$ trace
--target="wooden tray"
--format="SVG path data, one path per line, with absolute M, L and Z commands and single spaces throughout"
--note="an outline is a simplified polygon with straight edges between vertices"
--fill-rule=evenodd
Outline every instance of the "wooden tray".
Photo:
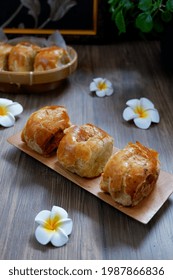
M 160 172 L 159 178 L 156 186 L 152 193 L 146 198 L 136 206 L 132 207 L 124 207 L 113 201 L 110 195 L 105 193 L 101 191 L 99 185 L 100 181 L 100 177 L 92 179 L 86 179 L 72 173 L 68 171 L 61 167 L 61 166 L 58 162 L 56 155 L 49 158 L 46 158 L 29 149 L 26 144 L 21 141 L 20 132 L 19 134 L 14 135 L 7 139 L 8 142 L 27 154 L 36 159 L 47 166 L 63 176 L 82 188 L 91 193 L 97 197 L 115 208 L 129 216 L 142 223 L 147 224 L 157 212 L 168 198 L 173 192 L 173 175 L 163 171 Z M 117 149 L 115 147 L 115 152 Z

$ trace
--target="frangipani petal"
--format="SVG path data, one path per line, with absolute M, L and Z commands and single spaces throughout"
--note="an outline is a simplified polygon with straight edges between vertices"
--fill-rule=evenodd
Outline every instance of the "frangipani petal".
M 131 99 L 126 102 L 126 105 L 130 106 L 126 108 L 125 109 L 123 112 L 123 116 L 124 120 L 128 121 L 133 119 L 136 126 L 142 129 L 148 129 L 151 124 L 151 122 L 159 123 L 160 119 L 159 113 L 158 113 L 157 109 L 154 108 L 154 104 L 148 99 L 143 97 L 144 98 L 136 99 Z
M 71 219 L 68 218 L 60 221 L 61 223 L 61 224 L 60 228 L 68 235 L 70 235 L 72 231 L 73 224 Z
M 11 114 L 13 114 L 13 116 L 16 116 L 22 113 L 23 112 L 23 108 L 22 105 L 16 102 L 13 103 L 8 105 L 8 109 Z
M 91 82 L 90 87 L 90 91 L 97 91 L 98 89 L 99 82 L 100 83 L 104 82 L 103 81 L 103 79 L 101 78 L 97 78 L 93 79 L 93 82 Z
M 99 77 L 100 78 L 94 78 L 93 80 L 96 85 L 100 84 L 99 83 L 104 81 L 104 79 L 103 79 Z
M 104 81 L 106 84 L 108 88 L 112 88 L 112 84 L 109 80 L 105 79 L 104 80 Z
M 35 236 L 38 242 L 42 244 L 43 245 L 47 245 L 45 244 L 49 243 L 52 238 L 54 234 L 54 232 L 45 228 L 41 226 L 38 226 L 35 232 Z
M 123 116 L 124 120 L 128 121 L 133 119 L 137 117 L 137 114 L 135 114 L 132 108 L 128 107 L 124 109 L 126 110 L 123 111 Z
M 106 92 L 106 95 L 109 96 L 113 94 L 113 88 L 108 88 Z
M 97 96 L 100 97 L 104 97 L 106 94 L 106 90 L 100 90 L 102 91 L 97 90 L 96 93 Z
M 35 220 L 39 225 L 36 230 L 35 233 L 36 238 L 40 243 L 44 245 L 50 242 L 55 246 L 63 246 L 68 240 L 68 235 L 71 234 L 73 225 L 72 221 L 69 217 L 68 219 L 68 214 L 65 209 L 62 208 L 57 206 L 53 206 L 51 211 L 45 210 L 39 212 L 35 218 Z
M 0 125 L 1 125 L 5 127 L 10 127 L 14 125 L 15 121 L 15 120 L 14 116 L 10 113 L 8 113 L 8 114 L 4 116 L 0 116 Z
M 131 99 L 127 101 L 126 104 L 127 105 L 133 109 L 134 108 L 138 106 L 140 106 L 140 100 L 136 99 Z
M 59 247 L 65 245 L 68 241 L 68 237 L 66 233 L 60 228 L 58 231 L 59 232 L 55 232 L 52 237 L 51 240 L 52 245 L 57 246 L 55 247 Z
M 92 82 L 90 85 L 90 91 L 96 91 L 98 89 L 97 86 L 95 82 Z
M 159 123 L 160 119 L 160 117 L 158 111 L 155 109 L 152 109 L 148 110 L 151 120 L 151 121 L 155 123 Z
M 0 106 L 7 106 L 13 103 L 13 101 L 8 99 L 2 98 L 0 98 Z
M 45 225 L 46 221 L 48 221 L 48 220 L 50 217 L 51 212 L 47 210 L 43 210 L 39 212 L 35 218 L 35 222 L 36 222 L 41 225 Z
M 151 119 L 149 118 L 135 118 L 134 121 L 135 125 L 139 128 L 144 129 L 148 129 L 151 124 Z
M 108 96 L 112 95 L 113 91 L 112 83 L 109 80 L 105 79 L 98 77 L 100 78 L 97 78 L 93 79 L 93 80 L 90 84 L 90 91 L 94 91 L 98 97 L 101 97 Z
M 14 125 L 15 121 L 15 116 L 16 116 L 22 113 L 23 109 L 22 105 L 21 105 L 18 103 L 8 99 L 2 98 L 0 98 L 0 125 L 4 126 L 5 127 L 10 127 Z
M 145 98 L 141 98 L 140 101 L 140 106 L 144 108 L 145 110 L 149 109 L 153 109 L 154 107 L 154 105 L 149 99 Z
M 61 218 L 59 219 L 64 219 L 68 217 L 68 214 L 65 209 L 62 208 L 57 206 L 53 206 L 51 212 L 51 218 L 52 218 L 57 215 Z

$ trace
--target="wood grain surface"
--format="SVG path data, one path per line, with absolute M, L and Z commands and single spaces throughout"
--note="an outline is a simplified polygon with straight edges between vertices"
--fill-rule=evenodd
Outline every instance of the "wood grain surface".
M 162 169 L 166 177 L 166 182 L 162 182 L 166 192 L 169 184 L 172 189 L 172 175 L 167 176 L 168 173 L 173 174 L 173 121 L 173 82 L 172 75 L 165 73 L 160 64 L 160 42 L 126 42 L 109 45 L 73 45 L 78 54 L 78 68 L 70 77 L 61 83 L 57 89 L 43 94 L 23 92 L 17 93 L 0 93 L 0 98 L 8 98 L 23 104 L 24 112 L 16 118 L 15 126 L 8 128 L 0 127 L 0 157 L 1 161 L 0 172 L 0 259 L 7 259 L 96 259 L 173 259 L 173 218 L 173 199 L 171 195 L 147 224 L 143 224 L 123 213 L 82 188 L 78 187 L 75 183 L 8 143 L 7 139 L 20 131 L 31 113 L 43 106 L 57 104 L 66 106 L 72 122 L 78 124 L 91 122 L 105 130 L 115 138 L 115 147 L 122 148 L 130 141 L 139 141 L 145 145 L 158 151 Z M 34 220 L 38 212 L 45 209 L 50 210 L 54 204 L 65 208 L 73 222 L 73 230 L 68 243 L 59 249 L 50 245 L 42 246 L 36 240 L 34 234 L 36 227 Z M 160 124 L 152 124 L 148 130 L 141 130 L 134 126 L 133 122 L 125 122 L 121 116 L 128 99 L 146 97 L 154 103 L 160 114 Z M 99 98 L 89 92 L 89 83 L 96 77 L 108 78 L 113 83 L 114 93 L 111 97 Z

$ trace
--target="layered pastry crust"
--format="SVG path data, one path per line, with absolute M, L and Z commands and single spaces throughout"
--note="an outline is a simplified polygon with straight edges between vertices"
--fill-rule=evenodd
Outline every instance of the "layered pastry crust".
M 115 201 L 125 206 L 132 206 L 137 204 L 145 197 L 149 195 L 155 186 L 158 178 L 160 169 L 158 157 L 158 153 L 154 150 L 151 149 L 144 146 L 141 143 L 137 142 L 135 144 L 129 143 L 124 149 L 120 150 L 113 155 L 111 157 L 107 163 L 102 174 L 101 179 L 100 186 L 102 191 L 108 192 Z
M 106 132 L 92 124 L 85 124 L 80 126 L 74 125 L 69 128 L 65 130 L 65 135 L 60 142 L 57 152 L 57 156 L 59 161 L 64 168 L 72 172 L 77 174 L 82 177 L 86 177 L 90 178 L 98 176 L 102 173 L 104 167 L 107 161 L 111 155 L 113 150 L 113 138 Z
M 27 42 L 21 42 L 14 46 L 13 47 L 10 52 L 8 62 L 8 69 L 9 71 L 18 72 L 24 72 L 31 71 L 33 70 L 33 66 L 36 54 L 40 49 L 40 47 L 31 43 Z
M 70 62 L 70 57 L 67 51 L 64 49 L 60 47 L 56 46 L 52 46 L 50 47 L 44 48 L 40 50 L 40 52 L 36 55 L 34 63 L 34 70 L 35 72 L 48 70 L 56 68 L 59 69 Z
M 51 155 L 51 153 L 57 149 L 60 141 L 64 135 L 64 130 L 71 125 L 69 117 L 66 108 L 62 106 L 46 106 L 31 114 L 24 127 L 22 131 L 21 137 L 24 142 L 33 150 L 42 155 L 47 156 Z
M 15 45 L 9 45 L 11 44 L 0 42 L 0 71 L 4 70 L 14 72 L 28 72 L 32 71 L 36 72 L 45 71 L 52 69 L 56 69 L 58 70 L 62 68 L 66 65 L 71 62 L 71 56 L 67 50 L 59 46 L 55 45 L 48 47 L 41 47 L 37 45 L 30 42 L 25 41 L 21 41 Z
M 11 45 L 7 43 L 0 43 L 0 71 L 7 70 L 8 70 L 8 59 L 10 52 L 12 48 L 12 45 Z

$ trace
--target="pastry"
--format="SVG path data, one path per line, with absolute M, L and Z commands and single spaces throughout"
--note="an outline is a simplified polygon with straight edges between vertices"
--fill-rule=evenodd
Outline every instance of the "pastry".
M 4 70 L 8 70 L 8 60 L 9 54 L 12 48 L 12 45 L 11 45 L 7 43 L 0 43 L 0 71 Z
M 113 139 L 108 133 L 97 127 L 92 124 L 85 124 L 80 126 L 74 125 L 64 131 L 65 135 L 60 142 L 57 153 L 58 160 L 63 167 L 68 170 L 79 175 L 79 176 L 84 177 L 90 178 L 99 176 L 102 172 L 105 165 L 107 161 L 111 155 L 113 150 Z
M 60 47 L 56 46 L 52 46 L 50 47 L 44 48 L 40 50 L 38 54 L 36 55 L 34 65 L 34 70 L 35 72 L 48 70 L 56 68 L 59 69 L 66 64 L 70 62 L 70 57 L 67 51 L 64 49 Z
M 8 67 L 9 71 L 18 72 L 22 72 L 33 71 L 33 66 L 36 54 L 40 49 L 40 47 L 29 42 L 20 42 L 11 49 L 9 56 L 8 63 Z
M 101 190 L 110 194 L 114 201 L 118 202 L 124 206 L 133 206 L 137 204 L 145 197 L 149 195 L 155 186 L 158 178 L 160 169 L 159 165 L 158 154 L 156 151 L 151 149 L 144 146 L 141 143 L 138 142 L 134 143 L 130 143 L 123 149 L 116 152 L 108 161 L 101 176 L 101 180 L 100 184 Z
M 45 156 L 49 156 L 52 152 L 56 150 L 62 137 L 64 136 L 64 129 L 71 125 L 69 117 L 66 108 L 62 106 L 46 106 L 31 114 L 24 127 L 22 131 L 21 138 L 27 145 L 29 147 L 36 152 Z

